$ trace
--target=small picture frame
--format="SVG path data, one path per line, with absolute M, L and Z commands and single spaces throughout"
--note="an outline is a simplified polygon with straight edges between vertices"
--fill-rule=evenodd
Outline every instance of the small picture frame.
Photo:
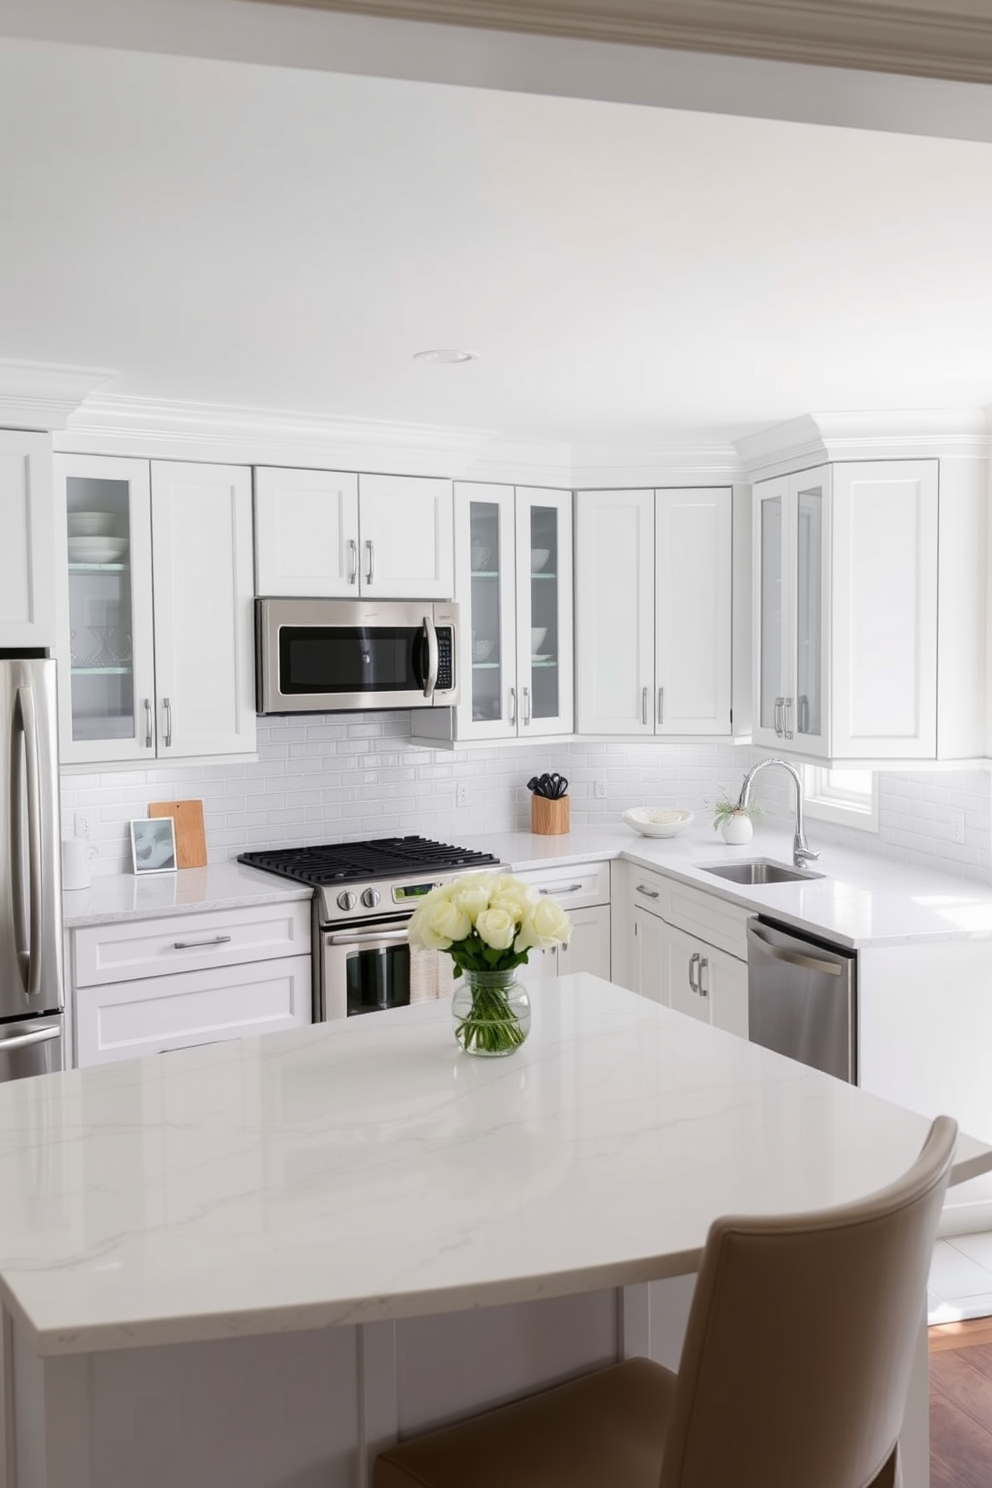
M 170 872 L 178 870 L 174 824 L 172 816 L 132 820 L 130 826 L 133 870 L 135 874 Z

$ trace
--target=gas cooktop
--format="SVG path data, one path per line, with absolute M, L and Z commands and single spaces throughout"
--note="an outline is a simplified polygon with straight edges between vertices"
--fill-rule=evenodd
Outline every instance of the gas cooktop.
M 491 854 L 444 844 L 414 836 L 242 853 L 237 860 L 248 865 L 317 887 L 441 870 L 460 870 L 495 866 L 500 861 Z

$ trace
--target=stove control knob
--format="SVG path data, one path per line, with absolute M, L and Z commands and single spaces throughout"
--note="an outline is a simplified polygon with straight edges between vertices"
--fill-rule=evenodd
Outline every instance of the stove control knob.
M 349 911 L 353 910 L 357 904 L 357 895 L 352 891 L 342 891 L 337 897 L 337 904 L 342 910 Z
M 380 894 L 378 890 L 374 888 L 367 888 L 361 895 L 363 905 L 369 908 L 373 908 L 379 904 L 380 900 Z

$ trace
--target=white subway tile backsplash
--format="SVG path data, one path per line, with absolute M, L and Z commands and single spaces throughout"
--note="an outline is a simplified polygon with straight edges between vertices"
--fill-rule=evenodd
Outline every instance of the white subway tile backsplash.
M 734 797 L 754 756 L 746 746 L 620 741 L 532 742 L 447 751 L 422 750 L 409 745 L 409 715 L 389 713 L 338 719 L 258 719 L 258 761 L 65 775 L 61 801 L 67 822 L 75 809 L 92 811 L 98 873 L 125 871 L 130 867 L 128 820 L 144 815 L 151 800 L 202 798 L 211 859 L 228 859 L 244 849 L 413 832 L 447 840 L 530 826 L 530 796 L 525 784 L 531 775 L 557 769 L 569 777 L 572 821 L 577 825 L 615 821 L 624 808 L 644 803 L 687 807 L 705 816 L 722 791 Z M 972 769 L 959 772 L 901 772 L 879 776 L 880 831 L 876 834 L 812 820 L 807 825 L 812 845 L 835 843 L 877 855 L 929 864 L 976 878 L 992 874 L 992 793 L 988 774 Z M 790 783 L 781 772 L 763 772 L 754 793 L 770 816 L 790 820 L 794 811 Z M 950 810 L 965 814 L 965 842 L 952 841 Z M 455 784 L 468 786 L 468 806 L 455 806 Z M 607 782 L 606 799 L 594 799 L 593 786 L 598 779 Z

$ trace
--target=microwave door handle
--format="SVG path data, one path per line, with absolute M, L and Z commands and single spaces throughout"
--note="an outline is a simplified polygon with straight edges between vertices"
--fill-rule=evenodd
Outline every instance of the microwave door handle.
M 428 615 L 424 619 L 424 637 L 427 655 L 427 674 L 423 690 L 424 698 L 431 698 L 435 690 L 437 680 L 439 665 L 437 634 L 432 618 Z

